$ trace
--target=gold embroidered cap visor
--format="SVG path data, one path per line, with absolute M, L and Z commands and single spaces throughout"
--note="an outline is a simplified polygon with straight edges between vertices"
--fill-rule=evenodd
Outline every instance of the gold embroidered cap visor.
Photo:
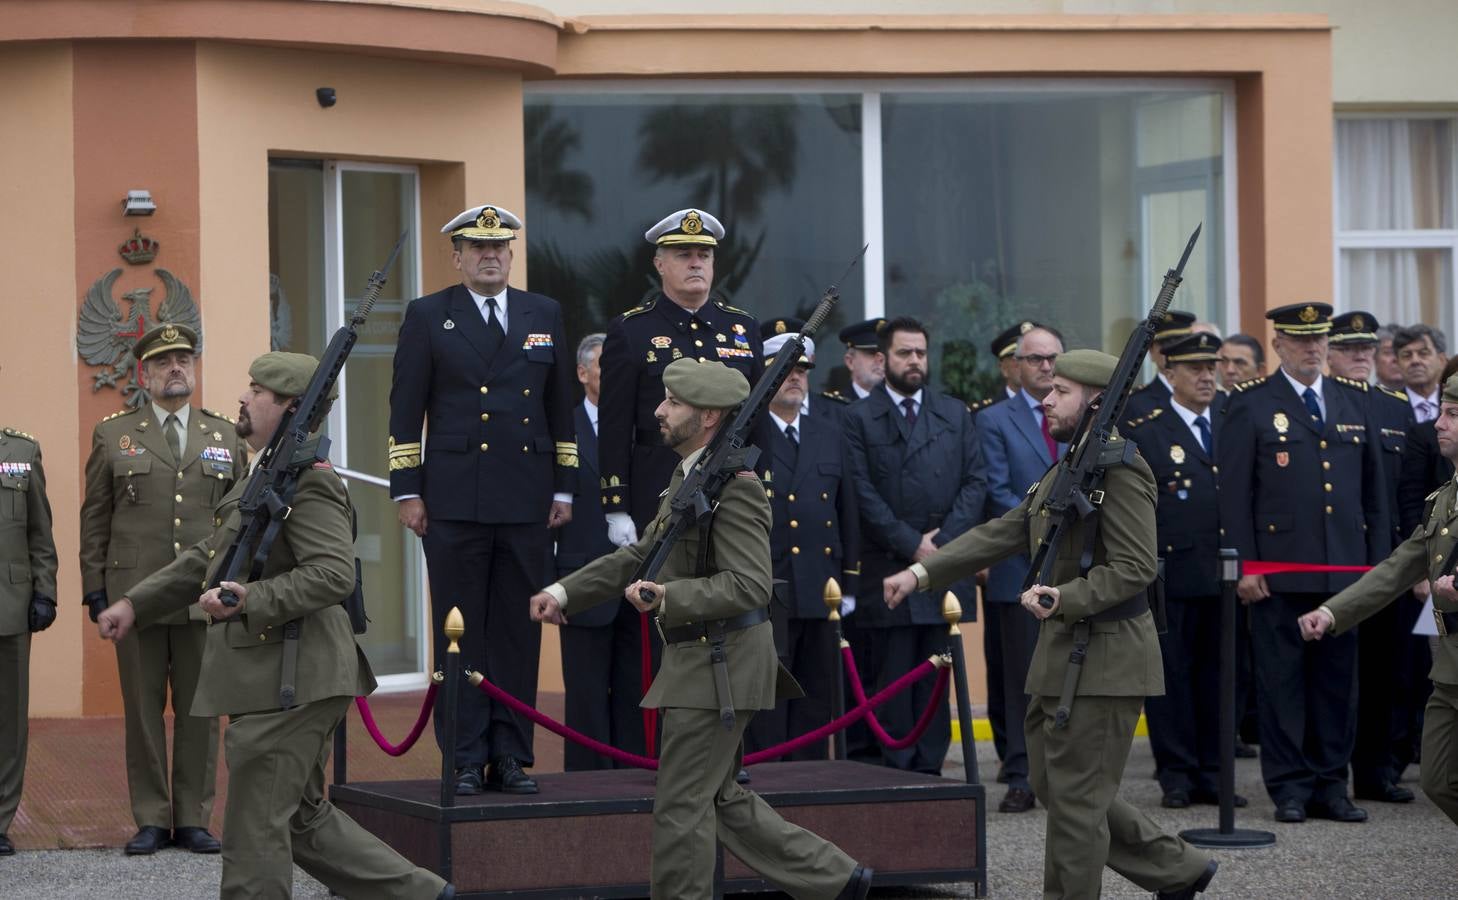
M 724 226 L 712 215 L 696 208 L 688 208 L 671 213 L 644 233 L 645 240 L 659 246 L 694 245 L 715 246 L 726 234 Z
M 448 234 L 451 239 L 498 241 L 513 241 L 524 223 L 514 213 L 501 207 L 488 204 L 464 210 L 441 229 L 441 233 Z
M 702 361 L 685 357 L 671 363 L 664 369 L 663 380 L 665 388 L 682 402 L 699 409 L 729 409 L 743 402 L 749 394 L 750 387 L 744 374 L 717 361 Z
M 1266 312 L 1265 317 L 1273 322 L 1274 329 L 1283 333 L 1295 335 L 1321 335 L 1329 333 L 1331 329 L 1332 305 L 1321 302 L 1303 302 L 1279 307 Z
M 1054 374 L 1089 387 L 1103 388 L 1107 386 L 1118 364 L 1118 359 L 1112 355 L 1091 349 L 1076 349 L 1058 355 L 1054 365 Z
M 174 350 L 186 350 L 196 352 L 197 333 L 187 326 L 171 323 L 164 323 L 149 330 L 138 339 L 133 347 L 132 353 L 137 360 L 142 361 L 157 355 Z
M 309 354 L 275 351 L 256 358 L 249 368 L 249 376 L 252 382 L 270 390 L 282 397 L 297 398 L 305 391 L 318 365 L 317 359 Z M 337 381 L 331 390 L 328 400 L 338 399 Z

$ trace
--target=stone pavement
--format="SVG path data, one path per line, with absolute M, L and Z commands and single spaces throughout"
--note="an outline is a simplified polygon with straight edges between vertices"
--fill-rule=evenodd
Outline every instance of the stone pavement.
M 12 829 L 22 852 L 0 861 L 0 897 L 17 900 L 36 898 L 105 898 L 113 900 L 191 900 L 216 896 L 220 875 L 220 857 L 196 856 L 171 849 L 149 858 L 125 858 L 117 848 L 130 834 L 118 764 L 120 734 L 77 740 L 79 726 L 68 720 L 61 729 L 41 727 L 46 752 L 38 764 L 68 773 L 63 785 L 54 782 L 54 771 L 37 791 L 52 798 L 45 804 L 31 802 L 38 761 L 33 747 L 24 811 L 31 815 L 23 827 Z M 1312 821 L 1302 825 L 1274 824 L 1272 805 L 1260 787 L 1258 761 L 1241 760 L 1237 770 L 1238 790 L 1252 800 L 1249 809 L 1237 811 L 1237 826 L 1274 831 L 1278 842 L 1270 849 L 1219 852 L 1220 871 L 1206 897 L 1356 898 L 1444 898 L 1458 896 L 1458 871 L 1451 849 L 1458 829 L 1420 794 L 1416 802 L 1405 807 L 1365 802 L 1372 819 L 1361 826 Z M 989 785 L 988 854 L 992 897 L 1035 898 L 1041 895 L 1043 810 L 1015 816 L 994 812 L 1004 787 Z M 1169 830 L 1217 825 L 1217 811 L 1211 806 L 1178 811 L 1161 809 L 1147 739 L 1136 738 L 1121 795 Z M 408 756 L 393 760 L 372 747 L 352 712 L 351 780 L 426 776 L 440 765 L 428 733 Z M 418 694 L 379 698 L 374 705 L 386 736 L 397 740 L 405 732 L 421 699 Z M 971 885 L 948 885 L 933 889 L 876 889 L 874 897 L 973 897 Z M 541 770 L 560 770 L 561 741 L 538 730 L 537 749 Z M 1116 874 L 1106 871 L 1103 888 L 1108 897 L 1149 896 Z M 35 850 L 44 834 L 61 838 L 49 846 L 75 846 L 100 833 L 109 849 Z M 296 871 L 295 898 L 326 898 L 329 892 L 302 872 Z M 977 745 L 981 772 L 989 779 L 996 769 L 990 742 Z M 946 776 L 961 777 L 960 750 L 954 745 Z M 543 708 L 560 713 L 560 697 L 542 696 Z M 61 765 L 57 752 L 81 761 L 80 768 Z M 56 821 L 36 821 L 42 807 Z M 88 818 L 100 823 L 85 828 Z

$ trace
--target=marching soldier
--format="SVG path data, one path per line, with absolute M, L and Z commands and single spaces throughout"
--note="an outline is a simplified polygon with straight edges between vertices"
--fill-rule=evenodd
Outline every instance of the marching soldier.
M 1298 623 L 1304 640 L 1321 640 L 1325 634 L 1339 634 L 1367 621 L 1372 614 L 1405 593 L 1413 583 L 1430 578 L 1438 635 L 1431 673 L 1433 692 L 1426 705 L 1422 735 L 1421 787 L 1431 800 L 1458 825 L 1458 703 L 1458 593 L 1453 584 L 1451 558 L 1458 543 L 1458 482 L 1450 480 L 1428 495 L 1419 528 L 1384 561 L 1316 609 L 1301 616 Z M 1442 385 L 1440 411 L 1435 423 L 1441 452 L 1450 462 L 1458 459 L 1458 376 L 1451 377 Z
M 218 500 L 204 538 L 185 548 L 171 564 L 136 584 L 98 617 L 101 637 L 117 641 L 195 602 L 208 616 L 201 680 L 190 711 L 205 717 L 230 716 L 225 745 L 230 781 L 225 813 L 221 898 L 289 897 L 295 863 L 342 897 L 450 899 L 455 889 L 433 873 L 417 868 L 333 806 L 324 796 L 325 768 L 334 735 L 355 697 L 371 694 L 376 683 L 343 604 L 354 590 L 353 509 L 342 478 L 316 455 L 317 439 L 301 448 L 292 461 L 298 468 L 297 490 L 258 580 L 247 583 L 226 582 L 201 594 L 243 525 L 237 505 L 246 482 L 241 481 Z M 249 385 L 242 395 L 236 432 L 256 453 L 266 447 L 290 407 L 308 386 L 318 362 L 306 354 L 274 352 L 258 357 L 249 368 Z M 232 591 L 237 605 L 224 606 L 220 589 Z M 286 683 L 294 690 L 291 699 L 281 696 Z
M 1047 807 L 1044 897 L 1097 898 L 1105 865 L 1161 897 L 1190 898 L 1207 887 L 1216 871 L 1215 861 L 1177 837 L 1162 833 L 1157 825 L 1116 795 L 1144 697 L 1164 692 L 1158 645 L 1145 589 L 1156 575 L 1155 481 L 1147 464 L 1137 456 L 1131 464 L 1110 466 L 1105 476 L 1091 569 L 1079 570 L 1077 548 L 1085 546 L 1084 522 L 1075 523 L 1053 569 L 1052 585 L 1034 585 L 1021 596 L 1022 609 L 1041 620 L 1038 643 L 1026 683 L 1031 698 L 1025 723 L 1032 783 Z M 886 605 L 897 606 L 915 591 L 939 589 L 1016 553 L 1034 553 L 1050 522 L 1043 509 L 1056 474 L 1055 467 L 1033 486 L 1019 506 L 951 541 L 929 557 L 884 579 Z M 1094 350 L 1072 350 L 1057 357 L 1053 388 L 1043 402 L 1053 438 L 1069 441 L 1085 408 L 1107 386 L 1119 361 Z M 1079 634 L 1087 651 L 1081 674 L 1066 671 Z M 1063 726 L 1056 725 L 1055 712 L 1064 703 L 1072 710 Z
M 594 562 L 531 597 L 532 618 L 557 622 L 597 603 L 623 595 L 639 609 L 656 612 L 666 643 L 660 671 L 643 703 L 663 710 L 663 742 L 654 803 L 651 886 L 654 898 L 708 898 L 713 895 L 715 839 L 762 876 L 804 898 L 865 897 L 871 885 L 871 870 L 860 866 L 832 844 L 784 820 L 757 795 L 737 783 L 744 729 L 757 712 L 773 708 L 778 697 L 799 696 L 798 687 L 777 661 L 768 610 L 773 582 L 769 548 L 770 504 L 760 479 L 748 470 L 731 479 L 721 492 L 708 536 L 691 527 L 679 540 L 686 546 L 705 546 L 705 554 L 674 553 L 658 575 L 660 582 L 629 582 L 666 520 L 673 495 L 716 432 L 751 391 L 743 374 L 718 362 L 681 359 L 663 371 L 664 397 L 656 411 L 665 445 L 680 458 L 654 520 L 640 541 Z M 646 590 L 653 599 L 646 604 L 639 593 Z
M 31 635 L 49 627 L 55 621 L 57 558 L 51 530 L 51 512 L 46 493 L 40 446 L 35 437 L 6 427 L 0 433 L 0 521 L 0 559 L 11 573 L 25 573 L 21 579 L 7 578 L 0 593 L 0 857 L 16 852 L 7 834 L 22 796 L 28 741 L 28 708 Z
M 212 508 L 246 472 L 247 452 L 229 417 L 188 403 L 196 384 L 197 335 L 185 325 L 163 324 L 148 331 L 133 346 L 152 402 L 105 418 L 94 427 L 81 514 L 80 560 L 85 604 L 92 620 L 144 578 L 172 562 L 180 552 L 212 532 Z M 127 855 L 148 855 L 173 843 L 197 853 L 217 853 L 220 844 L 207 830 L 213 806 L 218 729 L 215 717 L 191 715 L 206 635 L 204 614 L 190 602 L 181 604 L 116 644 L 125 716 L 127 774 L 132 812 L 138 831 L 125 847 Z M 163 713 L 170 693 L 174 718 L 172 745 L 168 748 Z
M 661 289 L 650 292 L 639 305 L 623 313 L 609 326 L 601 357 L 603 403 L 600 421 L 601 492 L 610 540 L 617 546 L 630 545 L 655 514 L 660 493 L 670 478 L 678 457 L 662 444 L 654 414 L 663 396 L 662 375 L 667 366 L 677 359 L 717 360 L 737 370 L 753 383 L 763 371 L 759 325 L 751 314 L 731 306 L 712 291 L 716 247 L 726 232 L 722 224 L 706 211 L 690 208 L 670 214 L 644 233 L 645 239 L 655 246 L 653 261 L 662 283 Z
M 453 265 L 463 274 L 461 283 L 410 302 L 400 329 L 390 398 L 389 485 L 400 522 L 422 538 L 430 582 L 437 661 L 445 658 L 444 619 L 451 608 L 459 605 L 468 627 L 459 649 L 464 663 L 527 704 L 535 703 L 541 628 L 523 614 L 519 604 L 550 570 L 550 532 L 570 520 L 578 463 L 573 427 L 573 354 L 565 339 L 561 307 L 549 297 L 507 287 L 520 218 L 502 208 L 485 204 L 463 211 L 440 230 L 451 238 Z M 444 694 L 437 699 L 436 740 L 442 740 L 444 716 L 456 715 L 457 794 L 477 794 L 486 788 L 519 794 L 536 793 L 538 784 L 523 771 L 534 763 L 531 721 L 476 691 L 462 692 L 455 711 L 441 710 Z M 427 418 L 430 426 L 422 451 L 422 434 Z

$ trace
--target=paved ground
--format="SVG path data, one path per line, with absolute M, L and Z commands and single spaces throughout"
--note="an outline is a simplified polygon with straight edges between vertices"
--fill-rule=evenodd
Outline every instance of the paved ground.
M 97 785 L 118 785 L 119 721 L 113 720 L 110 737 L 103 720 L 91 720 L 93 733 L 81 742 L 74 722 L 39 727 L 40 760 L 33 742 L 23 821 L 11 830 L 23 852 L 0 862 L 0 898 L 114 898 L 118 900 L 190 900 L 217 895 L 220 860 L 169 850 L 150 858 L 125 859 L 116 848 L 130 833 L 123 797 L 101 796 Z M 1408 807 L 1367 803 L 1372 820 L 1361 826 L 1312 821 L 1303 825 L 1278 825 L 1272 821 L 1273 807 L 1260 789 L 1258 763 L 1254 760 L 1238 762 L 1237 788 L 1251 799 L 1251 807 L 1238 813 L 1237 826 L 1273 830 L 1279 840 L 1272 849 L 1219 852 L 1221 869 L 1207 897 L 1374 898 L 1450 898 L 1458 895 L 1458 874 L 1451 849 L 1458 830 L 1422 796 Z M 1025 815 L 988 814 L 989 889 L 993 897 L 1030 898 L 1040 897 L 1044 815 L 1041 808 Z M 1217 812 L 1211 806 L 1176 812 L 1160 808 L 1147 740 L 1137 738 L 1121 794 L 1169 830 L 1217 825 Z M 440 765 L 428 735 L 413 752 L 396 761 L 367 744 L 355 717 L 350 780 L 423 776 Z M 404 734 L 419 702 L 418 695 L 378 700 L 375 709 L 388 738 Z M 973 897 L 970 884 L 934 890 L 875 890 L 875 897 Z M 560 770 L 560 742 L 548 735 L 537 738 L 542 770 Z M 52 846 L 77 846 L 79 836 L 102 834 L 109 849 L 34 850 L 48 834 Z M 1117 875 L 1106 872 L 1103 892 L 1110 897 L 1148 896 Z M 325 898 L 329 893 L 304 873 L 296 872 L 296 898 Z M 996 768 L 990 744 L 980 744 L 979 764 L 988 778 Z M 995 783 L 988 789 L 993 810 L 1004 789 Z M 961 777 L 960 754 L 945 774 Z M 543 697 L 544 708 L 560 707 L 560 698 Z M 50 774 L 36 784 L 38 771 Z M 63 758 L 81 762 L 62 766 Z

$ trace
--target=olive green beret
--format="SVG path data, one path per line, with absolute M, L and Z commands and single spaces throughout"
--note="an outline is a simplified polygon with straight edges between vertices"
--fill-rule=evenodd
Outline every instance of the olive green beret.
M 132 353 L 137 360 L 142 361 L 157 355 L 174 350 L 196 351 L 198 337 L 196 332 L 187 326 L 174 323 L 164 323 L 151 329 L 141 336 L 133 346 Z
M 1441 397 L 1441 401 L 1458 403 L 1458 375 L 1454 375 L 1447 380 L 1444 384 Z
M 1077 349 L 1060 354 L 1055 361 L 1054 374 L 1086 386 L 1101 388 L 1107 387 L 1119 360 L 1112 355 L 1091 349 Z
M 263 355 L 254 360 L 249 369 L 249 377 L 255 383 L 272 391 L 279 396 L 293 398 L 301 396 L 306 389 L 318 365 L 318 360 L 311 355 L 298 353 L 275 351 Z M 328 399 L 333 400 L 338 396 L 337 381 L 331 391 Z
M 663 380 L 666 389 L 682 402 L 699 409 L 727 409 L 738 405 L 749 395 L 750 387 L 743 374 L 717 361 L 701 361 L 685 357 L 672 362 L 664 371 Z

